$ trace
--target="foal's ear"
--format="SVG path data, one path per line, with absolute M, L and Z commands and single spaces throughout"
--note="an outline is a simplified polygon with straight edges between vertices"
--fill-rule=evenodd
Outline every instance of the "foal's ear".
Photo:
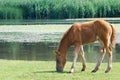
M 55 51 L 55 55 L 60 55 L 60 52 L 56 50 Z

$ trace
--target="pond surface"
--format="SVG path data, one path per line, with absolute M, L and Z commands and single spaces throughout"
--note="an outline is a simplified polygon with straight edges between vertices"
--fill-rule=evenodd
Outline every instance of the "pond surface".
M 16 42 L 1 42 L 0 45 L 0 59 L 15 60 L 34 60 L 49 61 L 47 60 L 51 61 L 55 60 L 55 58 L 54 51 L 55 51 L 58 44 L 58 43 L 49 42 L 45 43 L 46 42 L 32 43 L 28 43 L 24 42 L 26 43 L 22 42 L 24 43 Z M 99 47 L 95 45 L 91 44 L 89 45 L 85 45 L 84 48 L 85 52 L 85 56 L 87 60 L 87 62 L 96 62 L 99 56 Z M 120 47 L 115 47 L 117 48 L 113 50 L 113 61 L 116 62 L 120 61 Z M 68 52 L 67 60 L 70 61 L 72 61 L 73 57 L 73 51 L 74 51 L 73 47 L 71 47 Z M 107 58 L 106 56 L 104 60 L 106 63 Z M 78 60 L 80 60 L 79 58 Z
M 5 26 L 0 26 L 0 59 L 17 60 L 41 60 L 46 61 L 50 60 L 51 61 L 55 60 L 55 57 L 54 52 L 56 49 L 61 38 L 63 34 L 70 26 L 71 25 L 29 25 L 12 25 L 8 26 L 4 25 Z M 96 62 L 99 56 L 99 49 L 98 44 L 91 44 L 89 45 L 85 45 L 84 47 L 85 55 L 87 62 Z M 114 49 L 113 50 L 113 61 L 115 62 L 119 62 L 120 60 L 120 46 L 119 44 L 116 45 L 118 46 Z M 68 53 L 67 60 L 72 61 L 73 59 L 73 53 L 74 49 L 73 46 L 69 49 Z M 117 43 L 118 43 L 119 43 L 120 35 L 119 31 L 117 34 Z M 107 58 L 105 55 L 104 63 L 105 61 L 106 63 Z M 119 27 L 118 29 L 120 29 Z M 79 58 L 78 60 L 80 60 Z

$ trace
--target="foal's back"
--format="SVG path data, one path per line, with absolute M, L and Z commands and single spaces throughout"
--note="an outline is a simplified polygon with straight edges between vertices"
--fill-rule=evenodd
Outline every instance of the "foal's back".
M 107 22 L 103 20 L 94 20 L 96 21 L 92 21 L 83 23 L 76 23 L 72 25 L 73 30 L 72 28 L 73 31 L 72 32 L 74 33 L 73 37 L 74 35 L 74 40 L 80 42 L 80 44 L 86 44 L 91 43 L 97 40 L 99 39 L 97 38 L 101 39 L 106 38 L 107 35 L 112 33 L 111 24 L 110 24 Z M 103 37 L 104 36 L 106 37 Z

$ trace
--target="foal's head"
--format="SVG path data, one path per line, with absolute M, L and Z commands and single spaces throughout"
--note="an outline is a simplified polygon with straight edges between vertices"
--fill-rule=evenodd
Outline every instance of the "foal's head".
M 66 62 L 66 60 L 65 56 L 60 53 L 59 51 L 55 51 L 56 55 L 56 68 L 57 72 L 62 72 Z

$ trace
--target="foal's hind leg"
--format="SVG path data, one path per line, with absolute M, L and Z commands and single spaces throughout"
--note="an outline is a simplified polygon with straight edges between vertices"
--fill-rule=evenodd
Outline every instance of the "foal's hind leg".
M 106 73 L 107 73 L 111 70 L 112 66 L 112 49 L 110 45 L 111 44 L 110 40 L 110 36 L 109 35 L 107 42 L 106 40 L 105 46 L 108 56 L 108 66 L 105 72 Z
M 104 56 L 106 52 L 106 48 L 105 50 L 104 45 L 101 41 L 100 46 L 100 56 L 96 66 L 94 70 L 92 70 L 92 72 L 96 72 L 99 68 L 101 63 L 102 63 Z
M 112 48 L 110 46 L 106 48 L 108 56 L 108 66 L 105 72 L 106 73 L 107 73 L 111 70 L 112 66 Z
M 108 66 L 105 72 L 106 73 L 110 71 L 112 67 L 112 48 L 110 46 L 110 36 L 109 35 L 103 40 L 104 42 L 103 41 L 104 45 L 105 50 L 106 49 L 108 56 Z M 99 64 L 102 60 L 102 57 L 104 57 L 102 53 L 101 57 L 98 62 L 98 67 L 96 65 L 96 68 L 91 72 L 96 72 L 97 71 L 97 67 L 98 69 L 100 64 Z M 99 63 L 99 61 L 100 61 L 100 62 Z
M 74 57 L 72 65 L 70 71 L 71 74 L 72 72 L 73 74 L 74 70 L 78 56 L 79 51 L 80 49 L 80 45 L 78 44 L 76 44 L 75 47 Z

